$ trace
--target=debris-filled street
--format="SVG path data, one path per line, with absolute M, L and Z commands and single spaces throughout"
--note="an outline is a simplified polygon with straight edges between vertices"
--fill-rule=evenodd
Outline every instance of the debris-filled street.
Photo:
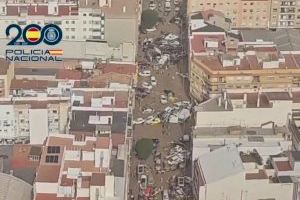
M 186 173 L 191 164 L 190 157 L 190 138 L 189 134 L 192 121 L 191 116 L 191 111 L 192 105 L 187 94 L 188 83 L 186 79 L 187 65 L 185 61 L 186 55 L 186 51 L 184 43 L 184 33 L 181 32 L 183 24 L 185 20 L 185 14 L 180 10 L 185 10 L 186 2 L 175 0 L 157 1 L 149 0 L 143 2 L 143 9 L 155 10 L 159 13 L 160 21 L 153 29 L 140 34 L 138 59 L 139 63 L 139 78 L 138 85 L 136 89 L 136 105 L 134 113 L 134 133 L 133 150 L 131 159 L 130 186 L 129 199 L 188 199 L 191 193 L 191 182 L 190 173 Z M 144 138 L 149 139 L 153 145 L 151 155 L 146 159 L 141 159 L 135 149 L 136 142 Z

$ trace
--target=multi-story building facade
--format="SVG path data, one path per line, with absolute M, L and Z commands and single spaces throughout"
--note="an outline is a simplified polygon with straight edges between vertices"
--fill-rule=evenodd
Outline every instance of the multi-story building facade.
M 300 2 L 295 0 L 272 0 L 271 2 L 270 15 L 270 28 L 299 28 L 300 26 Z
M 300 70 L 297 66 L 300 64 L 297 62 L 298 54 L 278 54 L 276 48 L 263 49 L 261 48 L 255 48 L 249 51 L 247 50 L 243 53 L 239 51 L 239 55 L 245 55 L 241 57 L 232 55 L 208 56 L 204 56 L 192 57 L 191 66 L 191 74 L 190 78 L 191 84 L 190 91 L 193 96 L 200 101 L 206 98 L 212 93 L 218 93 L 224 89 L 234 89 L 232 88 L 240 89 L 279 88 L 299 87 L 300 75 Z
M 218 0 L 211 0 L 207 1 L 201 0 L 188 0 L 188 13 L 192 13 L 200 11 L 204 11 L 212 9 L 218 11 L 222 12 L 225 16 L 230 19 L 232 23 L 232 27 L 239 28 L 263 28 L 268 27 L 269 22 L 270 8 L 270 4 L 271 4 L 270 0 L 236 0 L 232 1 L 228 0 L 224 1 Z
M 213 0 L 206 1 L 202 0 L 188 0 L 188 13 L 190 13 L 212 9 L 223 12 L 224 16 L 232 20 L 232 27 L 239 28 L 296 28 L 300 27 L 300 16 L 299 3 L 294 0 L 285 1 L 287 0 L 236 0 L 232 1 L 228 0 L 227 1 Z
M 33 23 L 42 26 L 49 24 L 56 24 L 62 29 L 63 35 L 63 40 L 55 47 L 64 51 L 63 58 L 73 58 L 86 59 L 84 58 L 107 60 L 114 60 L 134 63 L 138 40 L 138 27 L 140 23 L 141 9 L 140 1 L 134 0 L 110 0 L 106 1 L 100 0 L 69 0 L 71 1 L 59 0 L 48 1 L 44 0 L 39 1 L 29 0 L 11 0 L 0 2 L 0 26 L 5 28 L 11 24 L 17 24 L 22 27 Z M 4 30 L 0 33 L 1 49 L 0 54 L 5 56 L 6 45 L 9 41 Z M 120 27 L 122 27 L 122 34 L 119 34 Z M 44 47 L 42 43 L 39 47 Z M 73 49 L 79 49 L 74 52 Z
M 205 21 L 191 17 L 189 40 L 189 68 L 190 90 L 191 96 L 200 101 L 208 99 L 210 95 L 219 93 L 223 90 L 247 90 L 258 91 L 258 89 L 281 89 L 279 91 L 299 88 L 300 73 L 299 62 L 299 41 L 293 38 L 298 35 L 295 31 L 285 31 L 283 30 L 274 32 L 270 31 L 241 31 L 241 35 L 237 35 L 226 32 L 223 28 L 218 27 Z M 284 41 L 279 39 L 284 37 Z
M 6 139 L 10 140 L 21 139 L 30 140 L 30 144 L 42 144 L 47 136 L 52 134 L 65 133 L 67 126 L 67 120 L 69 104 L 68 100 L 57 100 L 41 101 L 37 99 L 33 100 L 28 100 L 16 100 L 12 103 L 9 101 L 0 101 L 0 110 L 1 114 L 0 121 L 0 135 L 1 139 Z
M 139 6 L 138 1 L 122 1 L 118 0 L 100 1 L 95 1 L 91 0 L 85 1 L 74 0 L 68 1 L 61 0 L 47 1 L 21 0 L 19 1 L 9 0 L 0 2 L 0 21 L 1 27 L 6 27 L 11 24 L 19 24 L 20 26 L 24 26 L 33 23 L 43 26 L 52 23 L 60 26 L 63 30 L 64 40 L 82 41 L 91 40 L 106 41 L 110 44 L 118 45 L 123 42 L 131 42 L 136 43 L 139 20 Z M 122 37 L 115 33 L 115 32 L 121 23 L 124 31 Z M 0 38 L 5 38 L 6 36 L 4 31 L 0 33 Z

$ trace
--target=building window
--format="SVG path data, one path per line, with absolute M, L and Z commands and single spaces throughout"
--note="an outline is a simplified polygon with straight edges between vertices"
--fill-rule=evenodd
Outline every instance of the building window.
M 72 21 L 72 24 L 75 24 L 75 21 Z
M 66 24 L 69 24 L 69 21 L 66 21 Z

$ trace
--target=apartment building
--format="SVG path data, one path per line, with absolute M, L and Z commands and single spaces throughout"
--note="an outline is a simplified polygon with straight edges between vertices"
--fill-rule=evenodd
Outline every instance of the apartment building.
M 299 28 L 300 26 L 300 4 L 298 1 L 294 0 L 272 0 L 271 2 L 270 15 L 270 28 Z
M 46 144 L 43 148 L 40 165 L 37 170 L 37 174 L 34 186 L 34 200 L 55 199 L 67 198 L 86 199 L 94 200 L 99 199 L 125 199 L 124 194 L 125 182 L 124 177 L 125 171 L 125 164 L 123 159 L 124 153 L 120 147 L 115 154 L 112 151 L 112 142 L 109 134 L 103 134 L 98 137 L 77 137 L 73 135 L 60 134 L 48 137 Z
M 188 13 L 190 14 L 201 11 L 211 10 L 215 10 L 223 13 L 225 17 L 231 20 L 231 26 L 235 28 L 267 28 L 269 25 L 269 21 L 271 1 L 269 0 L 233 0 L 235 1 L 228 0 L 224 1 L 216 0 L 211 0 L 207 1 L 201 0 L 188 0 Z
M 40 1 L 30 0 L 9 0 L 0 2 L 0 21 L 1 27 L 6 27 L 11 24 L 18 24 L 22 26 L 33 23 L 43 26 L 52 23 L 60 26 L 63 30 L 64 40 L 82 41 L 91 40 L 107 41 L 110 45 L 114 46 L 124 42 L 131 42 L 136 43 L 137 33 L 137 29 L 139 21 L 139 6 L 138 1 L 134 0 L 134 1 L 111 0 L 107 1 L 99 0 L 72 0 L 68 1 L 62 0 L 55 0 L 49 2 L 45 0 Z M 122 37 L 118 34 L 114 33 L 120 25 L 124 25 Z M 6 38 L 5 32 L 1 32 L 0 38 Z
M 1 124 L 0 129 L 0 138 L 8 140 L 28 140 L 32 144 L 42 144 L 48 135 L 62 133 L 66 132 L 69 103 L 67 100 L 40 100 L 36 98 L 31 100 L 25 98 L 21 99 L 12 98 L 13 103 L 10 100 L 6 101 L 4 100 L 0 101 L 0 111 L 1 115 L 0 120 Z
M 12 24 L 17 24 L 22 27 L 33 23 L 42 26 L 49 24 L 56 24 L 63 30 L 63 40 L 55 48 L 62 49 L 64 53 L 61 58 L 98 59 L 104 62 L 108 60 L 121 61 L 134 63 L 138 40 L 138 27 L 140 23 L 141 7 L 139 0 L 110 0 L 106 1 L 100 0 L 72 0 L 68 1 L 62 0 L 56 0 L 50 1 L 44 0 L 40 1 L 30 0 L 11 0 L 0 2 L 0 27 L 6 27 Z M 5 56 L 6 45 L 9 41 L 5 34 L 5 30 L 0 33 L 1 49 L 0 54 Z M 44 44 L 40 44 L 39 47 L 44 48 L 50 47 Z M 120 27 L 122 27 L 122 34 L 119 34 Z M 30 50 L 30 46 L 23 49 Z
M 190 90 L 192 95 L 198 100 L 201 101 L 209 96 L 210 93 L 218 93 L 224 89 L 248 89 L 271 88 L 280 88 L 299 87 L 300 73 L 298 60 L 300 55 L 298 54 L 280 54 L 275 47 L 271 47 L 261 48 L 246 48 L 235 55 L 225 54 L 217 56 L 202 56 L 192 57 L 191 66 L 191 74 L 190 78 L 191 82 L 191 86 Z
M 266 89 L 276 88 L 280 90 L 299 87 L 300 74 L 299 63 L 299 40 L 297 39 L 300 34 L 295 30 L 280 30 L 275 32 L 267 31 L 251 31 L 245 30 L 238 34 L 229 33 L 221 28 L 202 20 L 191 18 L 190 27 L 191 27 L 189 39 L 189 62 L 190 92 L 192 97 L 199 101 L 207 100 L 210 95 L 218 93 L 225 89 L 232 90 L 249 90 L 258 91 L 259 88 Z
M 259 162 L 259 154 L 255 153 L 253 154 L 239 153 L 235 146 L 226 146 L 204 154 L 198 157 L 198 159 L 193 163 L 195 164 L 193 174 L 193 190 L 195 199 L 200 200 L 231 199 L 274 199 L 279 200 L 294 199 L 294 188 L 297 184 L 292 181 L 290 177 L 278 175 L 273 170 Z
M 292 0 L 236 0 L 232 1 L 228 0 L 225 1 L 213 0 L 206 1 L 202 0 L 188 0 L 188 13 L 191 14 L 195 12 L 210 10 L 211 9 L 222 12 L 224 15 L 232 21 L 232 27 L 237 28 L 300 28 L 300 15 L 299 2 Z

